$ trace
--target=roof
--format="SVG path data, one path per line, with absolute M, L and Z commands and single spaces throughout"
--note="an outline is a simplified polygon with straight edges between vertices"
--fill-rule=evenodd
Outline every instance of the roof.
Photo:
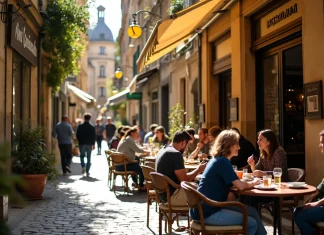
M 104 21 L 99 21 L 96 26 L 95 28 L 89 30 L 88 32 L 89 36 L 89 40 L 92 41 L 105 41 L 114 42 L 113 36 L 111 31 L 109 27 L 106 25 Z

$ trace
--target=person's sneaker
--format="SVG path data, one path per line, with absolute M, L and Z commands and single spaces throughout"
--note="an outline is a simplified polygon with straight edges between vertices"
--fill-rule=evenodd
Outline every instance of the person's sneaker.
M 71 173 L 71 170 L 69 166 L 66 166 L 66 169 L 68 173 Z
M 82 169 L 82 175 L 85 174 L 86 168 L 84 166 Z
M 90 175 L 90 173 L 86 173 L 86 176 L 89 177 Z

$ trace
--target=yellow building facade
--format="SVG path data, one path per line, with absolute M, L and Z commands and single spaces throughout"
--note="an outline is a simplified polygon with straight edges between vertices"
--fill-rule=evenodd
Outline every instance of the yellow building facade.
M 255 144 L 258 131 L 265 128 L 270 128 L 275 131 L 282 145 L 287 153 L 288 167 L 305 167 L 306 171 L 307 182 L 315 185 L 322 179 L 323 157 L 318 148 L 319 138 L 319 133 L 323 128 L 323 120 L 322 111 L 323 107 L 322 86 L 324 71 L 323 59 L 324 23 L 323 1 L 315 0 L 311 2 L 303 0 L 277 1 L 243 0 L 234 2 L 231 6 L 201 34 L 201 81 L 202 85 L 201 102 L 206 108 L 199 113 L 206 118 L 202 125 L 208 127 L 215 125 L 219 125 L 223 127 L 237 127 L 250 140 Z

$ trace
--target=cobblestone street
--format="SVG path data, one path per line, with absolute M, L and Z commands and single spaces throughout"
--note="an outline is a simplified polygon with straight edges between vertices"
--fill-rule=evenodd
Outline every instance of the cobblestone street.
M 43 195 L 44 199 L 37 201 L 30 201 L 24 209 L 11 208 L 9 212 L 9 225 L 12 229 L 12 235 L 25 234 L 62 234 L 69 235 L 76 234 L 80 235 L 85 234 L 158 234 L 158 213 L 155 212 L 155 203 L 151 208 L 150 224 L 151 230 L 146 227 L 146 193 L 139 193 L 135 192 L 125 196 L 121 188 L 115 195 L 107 186 L 107 165 L 105 155 L 94 155 L 92 158 L 92 165 L 89 178 L 81 177 L 80 159 L 76 157 L 73 158 L 72 174 L 68 176 L 60 176 L 56 186 L 52 183 L 48 183 Z M 268 220 L 264 221 L 269 235 L 274 232 Z M 289 228 L 289 222 L 284 220 L 284 224 L 283 229 L 286 234 L 291 234 L 287 228 Z M 182 220 L 182 225 L 186 225 L 186 221 Z M 119 180 L 117 185 L 122 185 Z M 176 223 L 172 227 L 176 229 Z M 173 231 L 175 235 L 182 233 L 177 233 Z M 187 234 L 185 231 L 181 234 Z

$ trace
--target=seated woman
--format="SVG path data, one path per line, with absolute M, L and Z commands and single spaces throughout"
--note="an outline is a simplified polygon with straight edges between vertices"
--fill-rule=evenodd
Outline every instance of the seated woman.
M 256 180 L 250 183 L 240 181 L 233 169 L 229 159 L 238 154 L 239 146 L 239 134 L 232 130 L 223 130 L 218 136 L 211 152 L 214 157 L 209 162 L 204 172 L 198 187 L 198 191 L 210 199 L 220 202 L 228 201 L 231 197 L 230 188 L 234 185 L 237 189 L 242 190 L 248 189 L 260 183 L 260 181 Z M 243 218 L 239 208 L 233 207 L 220 208 L 209 206 L 205 204 L 202 204 L 205 224 L 218 226 L 235 225 L 242 224 Z M 248 234 L 251 235 L 255 234 L 262 235 L 267 233 L 256 210 L 251 207 L 247 207 L 248 213 Z M 198 209 L 192 209 L 189 214 L 193 220 L 200 221 Z
M 285 151 L 281 148 L 278 140 L 274 132 L 274 131 L 267 129 L 258 132 L 258 141 L 257 141 L 260 151 L 260 157 L 257 164 L 255 164 L 254 156 L 253 155 L 248 158 L 248 163 L 250 166 L 254 176 L 261 177 L 267 175 L 267 171 L 273 171 L 275 167 L 282 168 L 282 175 L 281 179 L 284 183 L 289 181 L 288 175 L 287 164 L 287 159 Z
M 157 127 L 156 127 L 154 131 L 155 135 L 153 137 L 153 143 L 158 143 L 161 147 L 161 145 L 163 146 L 170 143 L 169 138 L 165 133 L 165 130 L 163 126 L 159 126 Z
M 126 131 L 126 132 L 124 136 L 120 141 L 117 148 L 117 151 L 122 153 L 127 156 L 127 158 L 130 162 L 136 160 L 137 160 L 136 157 L 135 153 L 141 153 L 148 156 L 149 152 L 145 151 L 137 146 L 135 142 L 139 136 L 138 129 L 137 127 L 133 127 Z M 125 170 L 138 172 L 139 176 L 139 189 L 142 191 L 146 191 L 146 189 L 144 186 L 144 178 L 139 162 L 135 162 L 137 163 L 127 163 L 126 168 L 128 169 L 124 169 L 124 165 L 123 164 L 119 165 L 116 166 L 116 170 L 119 171 L 123 171 Z M 138 188 L 138 185 L 137 176 L 132 176 L 132 179 L 134 183 L 133 186 Z
M 315 232 L 312 226 L 313 225 L 319 222 L 323 222 L 324 220 L 324 178 L 321 183 L 318 185 L 317 190 L 312 196 L 308 199 L 303 207 L 299 207 L 295 209 L 294 215 L 294 219 L 302 235 L 310 235 L 315 234 Z M 320 133 L 320 138 L 319 149 L 320 147 L 322 154 L 324 151 L 324 131 L 323 129 Z

